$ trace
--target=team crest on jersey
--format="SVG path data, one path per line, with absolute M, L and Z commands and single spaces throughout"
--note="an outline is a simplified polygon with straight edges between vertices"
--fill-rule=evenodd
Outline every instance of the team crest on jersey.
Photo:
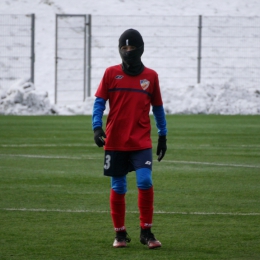
M 114 78 L 117 79 L 122 79 L 124 77 L 122 75 L 118 75 Z
M 144 79 L 142 80 L 140 80 L 140 84 L 143 90 L 145 90 L 149 87 L 150 83 L 148 80 Z

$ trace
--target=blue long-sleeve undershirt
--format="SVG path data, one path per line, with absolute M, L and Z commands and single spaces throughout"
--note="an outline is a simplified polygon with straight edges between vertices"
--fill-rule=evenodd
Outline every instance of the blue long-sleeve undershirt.
M 106 100 L 105 100 L 102 98 L 97 97 L 95 100 L 93 108 L 92 119 L 92 128 L 93 130 L 98 127 L 102 127 L 103 124 L 102 119 L 104 111 L 106 107 Z M 153 106 L 152 110 L 155 120 L 158 131 L 158 134 L 161 136 L 166 135 L 167 133 L 166 123 L 164 110 L 163 106 Z
M 106 107 L 106 100 L 105 100 L 102 98 L 97 97 L 94 102 L 93 108 L 92 119 L 92 130 L 93 130 L 98 127 L 102 127 L 103 124 L 102 119 L 104 111 Z
M 160 136 L 164 136 L 167 135 L 167 128 L 166 123 L 165 114 L 163 106 L 154 106 L 153 105 L 152 110 L 155 120 L 158 131 L 158 135 Z

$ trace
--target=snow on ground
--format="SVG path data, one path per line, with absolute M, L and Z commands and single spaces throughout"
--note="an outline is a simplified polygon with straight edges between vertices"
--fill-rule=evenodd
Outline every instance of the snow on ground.
M 12 87 L 7 90 L 0 92 L 0 114 L 11 115 L 35 115 L 48 114 L 52 114 L 56 113 L 54 107 L 50 103 L 47 92 L 42 92 L 36 91 L 34 85 L 23 80 L 21 80 L 16 82 Z
M 35 65 L 35 86 L 27 83 L 25 79 L 20 80 L 7 90 L 0 87 L 0 114 L 29 115 L 35 115 L 58 114 L 63 115 L 86 114 L 91 114 L 94 100 L 94 97 L 87 98 L 85 102 L 80 103 L 76 105 L 67 105 L 59 106 L 52 103 L 53 98 L 49 95 L 53 95 L 54 69 L 54 37 L 55 13 L 76 14 L 85 13 L 95 15 L 153 15 L 205 15 L 228 16 L 258 16 L 260 11 L 260 4 L 259 0 L 221 0 L 217 1 L 209 0 L 187 0 L 183 1 L 177 0 L 164 0 L 160 1 L 154 0 L 134 0 L 130 1 L 124 0 L 99 0 L 95 1 L 89 0 L 78 0 L 71 6 L 71 0 L 6 0 L 0 2 L 0 14 L 22 14 L 35 13 L 37 21 L 36 25 L 36 49 L 37 59 Z M 200 113 L 205 114 L 260 114 L 260 88 L 259 84 L 250 88 L 246 88 L 231 80 L 221 85 L 210 85 L 198 84 L 181 88 L 177 86 L 163 93 L 164 106 L 166 113 L 175 114 L 196 114 Z
M 241 114 L 245 115 L 254 114 L 260 114 L 260 88 L 258 89 L 253 88 L 249 89 L 240 88 L 235 84 L 231 82 L 223 85 L 202 85 L 198 84 L 194 86 L 190 86 L 171 92 L 164 96 L 164 104 L 165 112 L 169 114 Z M 0 114 L 13 115 L 46 115 L 50 114 L 69 115 L 81 114 L 86 115 L 91 114 L 94 100 L 94 97 L 90 97 L 80 104 L 56 106 L 50 103 L 47 91 L 43 92 L 37 91 L 33 85 L 22 81 L 20 81 L 7 91 L 0 94 Z M 107 107 L 105 113 L 107 113 L 109 108 Z

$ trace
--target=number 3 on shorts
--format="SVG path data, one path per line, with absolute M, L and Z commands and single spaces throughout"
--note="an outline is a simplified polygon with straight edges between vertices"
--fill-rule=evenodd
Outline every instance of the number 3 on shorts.
M 106 155 L 105 158 L 105 160 L 104 169 L 107 170 L 111 167 L 110 166 L 111 156 L 110 155 Z

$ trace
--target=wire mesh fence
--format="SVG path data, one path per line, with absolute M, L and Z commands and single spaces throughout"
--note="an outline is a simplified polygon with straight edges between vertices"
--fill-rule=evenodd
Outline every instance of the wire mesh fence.
M 55 103 L 65 103 L 79 101 L 84 101 L 90 90 L 86 87 L 90 84 L 90 75 L 89 71 L 90 67 L 90 46 L 89 42 L 90 26 L 90 17 L 86 15 L 72 15 L 66 14 L 60 15 L 56 14 L 56 35 L 55 40 L 56 44 L 55 51 Z
M 140 31 L 144 39 L 145 45 L 145 50 L 142 59 L 145 65 L 152 68 L 158 72 L 160 79 L 161 85 L 163 89 L 170 89 L 174 86 L 182 87 L 192 85 L 199 83 L 206 84 L 216 84 L 218 85 L 235 80 L 237 84 L 245 87 L 249 84 L 260 84 L 260 17 L 232 17 L 194 16 L 122 16 L 92 16 L 92 91 L 95 91 L 106 67 L 121 62 L 118 52 L 118 38 L 123 31 L 129 28 L 134 28 Z
M 215 82 L 222 83 L 234 80 L 239 84 L 245 86 L 254 84 L 259 85 L 260 81 L 260 17 L 208 17 L 203 17 L 202 42 L 202 75 L 201 73 L 202 82 Z
M 171 88 L 173 83 L 178 82 L 182 85 L 193 84 L 196 80 L 197 76 L 198 32 L 198 16 L 185 17 L 155 16 L 151 17 L 139 16 L 92 16 L 92 90 L 94 92 L 104 72 L 105 67 L 109 65 L 114 65 L 121 62 L 118 50 L 118 40 L 123 31 L 130 28 L 137 29 L 142 34 L 145 45 L 145 50 L 142 59 L 145 66 L 152 68 L 159 73 L 161 85 L 165 88 Z
M 195 85 L 196 83 L 221 85 L 227 82 L 232 82 L 243 87 L 260 84 L 260 17 L 243 17 L 189 16 L 111 16 L 85 15 L 81 16 L 61 15 L 59 19 L 59 29 L 56 33 L 56 68 L 55 88 L 62 102 L 68 97 L 67 92 L 70 91 L 70 100 L 77 102 L 82 101 L 87 96 L 94 94 L 106 68 L 113 65 L 122 63 L 118 52 L 118 40 L 123 31 L 130 28 L 138 29 L 143 37 L 145 44 L 145 49 L 142 59 L 145 66 L 152 68 L 158 72 L 162 90 L 168 90 Z M 16 80 L 21 78 L 34 82 L 34 15 L 0 15 L 0 86 L 8 87 Z
M 10 87 L 16 80 L 20 80 L 22 79 L 26 81 L 34 82 L 34 22 L 35 18 L 34 14 L 24 15 L 10 15 L 6 14 L 4 15 L 0 15 L 0 87 L 3 86 L 6 88 Z

